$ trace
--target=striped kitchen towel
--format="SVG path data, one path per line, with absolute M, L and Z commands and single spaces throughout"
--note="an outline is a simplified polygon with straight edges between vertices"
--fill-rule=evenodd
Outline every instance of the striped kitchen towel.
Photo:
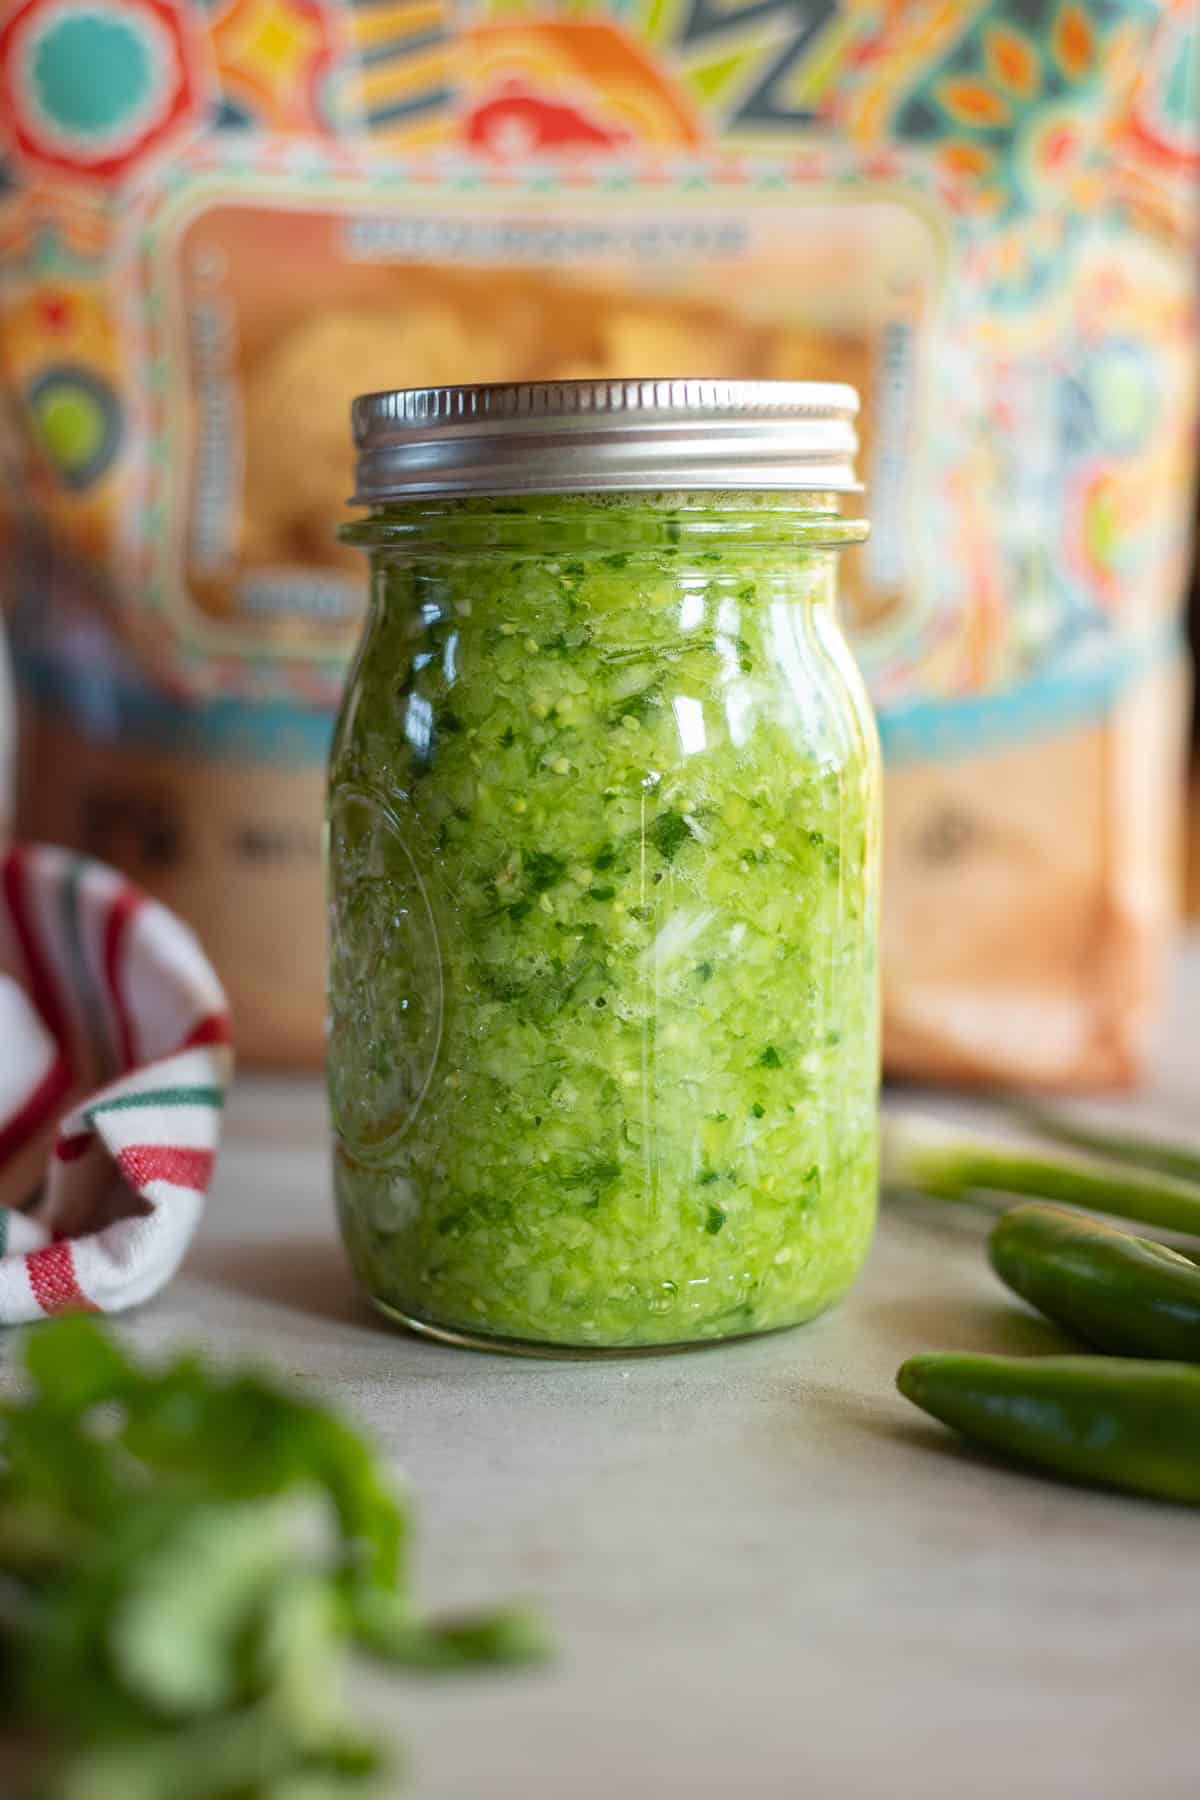
M 193 934 L 176 917 L 109 868 L 57 848 L 17 846 L 0 857 L 0 1326 L 72 1310 L 117 1311 L 157 1293 L 178 1267 L 197 1224 L 211 1177 L 233 1054 L 224 992 Z

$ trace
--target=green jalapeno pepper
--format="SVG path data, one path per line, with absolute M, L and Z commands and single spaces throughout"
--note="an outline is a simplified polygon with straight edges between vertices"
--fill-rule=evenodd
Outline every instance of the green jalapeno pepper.
M 1045 1315 L 1098 1348 L 1123 1355 L 1200 1362 L 1200 1268 L 1174 1250 L 1083 1215 L 1048 1205 L 1033 1204 L 1017 1207 L 1000 1219 L 990 1235 L 990 1257 L 994 1270 L 1007 1285 Z
M 1181 1363 L 1090 1357 L 1018 1358 L 978 1354 L 926 1353 L 909 1358 L 896 1379 L 901 1393 L 930 1414 L 978 1443 L 1073 1480 L 1188 1504 L 1200 1504 L 1200 1369 Z

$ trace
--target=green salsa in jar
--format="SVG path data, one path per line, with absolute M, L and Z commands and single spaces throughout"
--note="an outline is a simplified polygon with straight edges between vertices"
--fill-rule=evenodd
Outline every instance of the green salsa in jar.
M 331 1016 L 329 1063 L 339 1221 L 358 1278 L 385 1313 L 444 1338 L 516 1349 L 612 1350 L 689 1344 L 793 1325 L 822 1311 L 850 1287 L 869 1247 L 877 1196 L 879 751 L 868 702 L 836 617 L 836 554 L 866 531 L 837 508 L 852 483 L 854 393 L 834 385 L 672 382 L 429 391 L 371 396 L 356 406 L 360 495 L 372 510 L 344 534 L 371 552 L 371 611 L 336 733 L 330 782 Z

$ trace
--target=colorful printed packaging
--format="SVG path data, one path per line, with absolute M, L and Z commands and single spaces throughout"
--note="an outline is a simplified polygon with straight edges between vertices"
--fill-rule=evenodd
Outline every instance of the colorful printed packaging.
M 228 984 L 248 1052 L 305 1061 L 320 1054 L 322 1002 L 321 785 L 330 720 L 361 612 L 360 571 L 332 535 L 349 487 L 348 398 L 362 388 L 452 381 L 660 373 L 847 378 L 862 388 L 873 535 L 850 575 L 850 623 L 878 705 L 889 766 L 884 998 L 889 1064 L 906 1073 L 1061 1084 L 1126 1080 L 1136 1073 L 1172 904 L 1182 686 L 1177 615 L 1186 565 L 1197 386 L 1196 269 L 1198 0 L 644 0 L 538 8 L 508 0 L 15 0 L 0 27 L 1 362 L 27 456 L 14 580 L 29 826 L 115 860 L 198 925 Z

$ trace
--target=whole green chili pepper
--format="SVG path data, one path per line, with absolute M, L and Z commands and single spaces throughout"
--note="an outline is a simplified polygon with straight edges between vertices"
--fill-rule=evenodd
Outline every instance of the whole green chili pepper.
M 1187 1364 L 1094 1357 L 1018 1358 L 978 1354 L 926 1353 L 911 1357 L 898 1371 L 897 1387 L 913 1403 L 976 1442 L 1073 1480 L 1189 1504 L 1200 1504 L 1200 1370 Z
M 1133 1166 L 1045 1143 L 1027 1143 L 984 1135 L 974 1126 L 961 1126 L 919 1113 L 888 1108 L 882 1117 L 881 1184 L 885 1190 L 907 1190 L 957 1203 L 999 1193 L 1070 1204 L 1200 1237 L 1200 1183 L 1144 1166 Z
M 1200 1268 L 1174 1250 L 1089 1217 L 1050 1205 L 1032 1204 L 1016 1207 L 998 1221 L 989 1238 L 991 1266 L 1006 1284 L 1044 1314 L 1100 1349 L 1123 1355 L 1200 1362 Z
M 1167 1141 L 1140 1133 L 1087 1125 L 1051 1108 L 1027 1106 L 1018 1110 L 1026 1125 L 1046 1137 L 1144 1172 L 1155 1172 L 1192 1184 L 1200 1183 L 1200 1152 L 1178 1141 Z

